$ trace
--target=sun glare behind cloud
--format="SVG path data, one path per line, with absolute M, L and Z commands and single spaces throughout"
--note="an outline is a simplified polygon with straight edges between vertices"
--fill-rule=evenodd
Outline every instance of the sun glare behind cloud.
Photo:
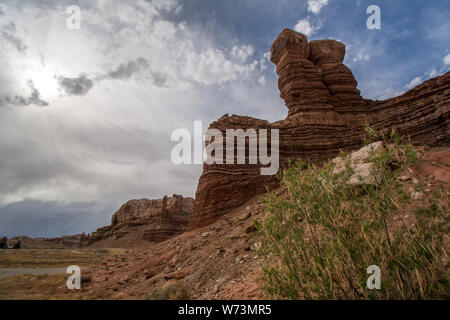
M 31 80 L 43 99 L 48 100 L 52 100 L 58 96 L 58 83 L 54 73 L 50 69 L 46 68 L 38 67 L 40 68 L 33 68 L 27 75 L 27 80 Z

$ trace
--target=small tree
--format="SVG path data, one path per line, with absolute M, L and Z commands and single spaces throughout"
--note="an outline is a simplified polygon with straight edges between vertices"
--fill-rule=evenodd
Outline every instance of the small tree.
M 20 249 L 21 247 L 21 242 L 19 239 L 13 247 L 13 249 Z
M 0 249 L 7 249 L 7 237 L 2 237 L 4 238 L 0 239 Z

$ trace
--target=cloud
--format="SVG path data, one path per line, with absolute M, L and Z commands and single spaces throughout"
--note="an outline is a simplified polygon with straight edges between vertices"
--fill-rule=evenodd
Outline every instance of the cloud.
M 128 79 L 135 74 L 138 73 L 143 70 L 148 68 L 149 66 L 148 60 L 142 57 L 140 57 L 135 60 L 128 61 L 127 63 L 123 63 L 119 65 L 117 69 L 111 71 L 105 76 L 113 79 L 117 79 L 126 80 Z
M 31 1 L 8 7 L 7 15 L 28 32 L 27 40 L 28 48 L 24 55 L 17 55 L 17 50 L 8 44 L 7 51 L 0 52 L 0 63 L 7 68 L 0 76 L 0 82 L 7 84 L 0 87 L 0 96 L 13 96 L 17 91 L 26 100 L 48 100 L 43 91 L 50 95 L 52 108 L 41 109 L 35 108 L 0 108 L 0 177 L 0 206 L 27 201 L 78 203 L 101 203 L 115 207 L 132 198 L 160 198 L 166 194 L 194 195 L 202 166 L 175 166 L 170 159 L 171 149 L 174 145 L 170 140 L 172 131 L 179 128 L 193 129 L 193 120 L 202 120 L 205 126 L 221 116 L 224 110 L 274 121 L 283 118 L 286 111 L 275 86 L 260 86 L 263 81 L 272 82 L 276 74 L 267 72 L 268 59 L 267 48 L 256 50 L 253 44 L 233 35 L 225 35 L 217 42 L 216 33 L 203 26 L 189 25 L 174 15 L 180 12 L 178 1 L 159 1 L 165 5 L 164 9 L 158 8 L 155 1 L 118 1 L 113 3 L 102 1 L 89 1 L 89 7 L 82 7 L 83 22 L 81 30 L 71 31 L 65 28 L 65 17 L 56 6 L 48 5 L 43 9 Z M 22 87 L 25 79 L 33 76 L 40 95 L 24 92 Z M 65 230 L 60 219 L 49 222 L 55 230 Z M 55 89 L 50 80 L 37 83 L 38 79 L 55 80 Z M 104 217 L 107 221 L 113 212 L 104 212 Z M 69 214 L 62 207 L 60 213 Z M 0 211 L 0 225 L 4 221 Z M 267 104 L 273 108 L 260 107 Z M 47 41 L 41 40 L 44 33 Z
M 26 51 L 27 47 L 24 43 L 24 41 L 17 36 L 16 33 L 17 32 L 15 23 L 11 22 L 10 23 L 2 27 L 2 35 L 4 39 L 15 47 L 19 52 L 23 52 Z
M 241 80 L 241 81 L 249 77 L 257 68 L 259 62 L 255 60 L 247 63 L 242 63 L 242 58 L 248 56 L 248 53 L 235 53 L 236 57 L 233 57 L 233 49 L 231 52 L 231 57 L 227 57 L 226 53 L 222 50 L 217 48 L 207 48 L 198 53 L 194 51 L 186 53 L 185 59 L 180 66 L 183 78 L 189 81 L 193 81 L 205 85 L 222 85 L 228 82 Z
M 433 78 L 439 75 L 439 73 L 435 68 L 431 68 L 424 74 L 429 78 Z
M 151 78 L 154 85 L 158 87 L 163 87 L 167 81 L 167 76 L 161 73 L 155 72 L 151 70 L 149 62 L 146 58 L 139 57 L 134 60 L 131 60 L 125 63 L 121 63 L 118 67 L 102 75 L 98 76 L 93 80 L 89 78 L 84 74 L 82 74 L 75 78 L 63 77 L 61 76 L 57 78 L 59 84 L 67 94 L 72 95 L 85 96 L 94 86 L 94 82 L 100 82 L 104 80 L 111 79 L 125 81 L 141 73 Z
M 405 87 L 406 89 L 410 89 L 415 87 L 421 83 L 423 82 L 422 77 L 418 76 L 420 77 L 417 77 L 410 81 L 410 83 L 408 83 Z
M 46 101 L 41 99 L 40 92 L 36 89 L 33 81 L 28 79 L 27 85 L 30 91 L 31 91 L 30 95 L 26 97 L 19 95 L 10 96 L 8 95 L 0 97 L 0 106 L 10 105 L 23 106 L 33 105 L 38 106 L 47 106 L 50 104 Z
M 113 206 L 107 206 L 96 203 L 83 203 L 75 202 L 65 203 L 52 201 L 48 202 L 32 200 L 25 200 L 0 207 L 0 215 L 2 223 L 0 225 L 0 237 L 4 236 L 11 237 L 25 235 L 32 237 L 54 237 L 64 235 L 70 235 L 75 233 L 90 232 L 95 231 L 95 225 L 106 225 L 109 221 L 105 217 L 117 209 Z
M 307 17 L 307 18 L 299 20 L 297 24 L 294 26 L 294 30 L 303 34 L 307 36 L 310 36 L 314 34 L 318 29 L 318 27 L 316 27 L 311 23 L 310 18 L 311 17 Z
M 149 61 L 143 57 L 139 57 L 134 60 L 131 60 L 125 63 L 120 64 L 116 69 L 110 71 L 104 75 L 99 77 L 100 80 L 109 79 L 127 80 L 136 75 L 142 74 L 145 77 L 149 77 L 154 85 L 158 87 L 164 87 L 168 80 L 168 75 L 161 72 L 155 71 L 152 68 Z
M 361 52 L 357 54 L 352 60 L 353 62 L 364 61 L 368 61 L 370 60 L 370 56 L 369 54 L 361 53 Z
M 450 65 L 450 53 L 446 55 L 443 60 L 445 65 Z
M 319 14 L 322 8 L 327 5 L 329 0 L 308 0 L 308 12 L 311 12 L 315 14 Z
M 240 46 L 234 46 L 232 49 L 231 53 L 232 57 L 242 63 L 246 61 L 249 57 L 253 56 L 254 52 L 254 50 L 253 46 L 249 45 L 242 45 Z
M 259 85 L 264 86 L 266 84 L 266 80 L 265 76 L 261 76 L 258 78 L 257 79 L 258 84 L 261 84 Z
M 93 80 L 87 78 L 87 76 L 83 74 L 75 78 L 61 77 L 57 78 L 59 85 L 64 89 L 67 94 L 72 95 L 83 96 L 85 95 L 93 88 L 94 84 Z

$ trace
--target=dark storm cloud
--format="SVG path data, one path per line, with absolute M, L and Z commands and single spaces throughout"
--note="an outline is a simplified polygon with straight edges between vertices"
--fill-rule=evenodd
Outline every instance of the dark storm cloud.
M 24 41 L 17 36 L 16 33 L 16 28 L 15 23 L 12 22 L 3 27 L 2 33 L 2 37 L 8 42 L 14 46 L 18 51 L 22 52 L 26 51 L 27 47 L 24 43 Z M 0 15 L 1 17 L 4 13 L 0 11 Z
M 167 75 L 157 72 L 153 71 L 148 60 L 142 57 L 138 57 L 137 59 L 128 61 L 128 62 L 120 64 L 117 68 L 108 72 L 105 76 L 101 77 L 103 79 L 110 78 L 108 79 L 113 79 L 128 80 L 133 76 L 140 73 L 145 73 L 146 76 L 150 76 L 154 85 L 158 87 L 162 87 L 166 84 L 167 80 Z
M 43 106 L 47 106 L 50 104 L 46 101 L 41 99 L 40 94 L 40 93 L 35 87 L 33 81 L 29 80 L 27 84 L 31 92 L 30 96 L 26 97 L 17 95 L 13 96 L 6 95 L 2 97 L 0 95 L 0 106 L 11 105 L 23 106 L 30 105 Z
M 58 134 L 53 135 L 44 129 L 31 129 L 27 126 L 22 130 L 18 129 L 25 137 L 21 139 L 0 139 L 0 195 L 17 194 L 23 195 L 18 199 L 27 199 L 34 189 L 46 194 L 53 193 L 57 199 L 66 201 L 73 197 L 80 199 L 80 192 L 76 195 L 72 193 L 68 198 L 62 195 L 64 190 L 74 184 L 87 189 L 102 190 L 109 195 L 101 200 L 105 202 L 116 201 L 122 203 L 139 193 L 144 196 L 166 192 L 170 194 L 171 190 L 161 191 L 163 187 L 158 183 L 154 185 L 142 174 L 157 165 L 162 168 L 152 177 L 158 181 L 164 177 L 167 171 L 165 167 L 171 167 L 171 163 L 161 163 L 161 159 L 169 157 L 172 145 L 167 143 L 166 133 L 151 133 L 145 130 L 126 126 L 107 126 L 98 124 L 93 127 L 85 127 L 81 130 L 73 131 L 67 128 L 66 124 L 62 123 L 57 128 Z M 0 129 L 0 137 L 16 136 L 15 130 L 4 130 Z M 85 195 L 81 197 L 82 201 L 90 201 L 93 197 Z M 128 172 L 123 175 L 117 176 L 117 172 Z M 95 169 L 101 166 L 106 169 L 101 170 Z M 3 223 L 0 215 L 0 226 Z M 45 143 L 51 139 L 52 143 Z M 136 169 L 130 172 L 130 168 Z M 128 185 L 124 190 L 124 184 Z
M 109 72 L 106 76 L 106 77 L 114 79 L 120 79 L 125 80 L 130 78 L 130 77 L 144 69 L 148 68 L 149 66 L 148 60 L 144 58 L 140 57 L 135 60 L 130 61 L 126 63 L 120 64 L 118 68 Z
M 92 80 L 88 78 L 84 75 L 80 75 L 79 77 L 75 78 L 60 77 L 58 78 L 58 82 L 63 89 L 64 89 L 67 94 L 72 95 L 84 96 L 85 95 L 93 88 L 94 84 Z
M 131 60 L 125 63 L 120 64 L 117 68 L 110 71 L 105 74 L 98 77 L 94 80 L 90 79 L 84 74 L 81 75 L 75 78 L 63 77 L 61 76 L 57 78 L 59 84 L 67 94 L 72 95 L 84 96 L 93 88 L 95 83 L 103 80 L 110 79 L 122 80 L 124 81 L 129 79 L 133 76 L 142 72 L 146 71 L 146 74 L 150 76 L 154 85 L 159 87 L 163 87 L 167 80 L 167 76 L 161 73 L 153 72 L 150 67 L 148 60 L 142 57 L 140 57 L 135 60 Z
M 48 202 L 29 200 L 13 203 L 0 208 L 0 218 L 2 222 L 0 225 L 0 237 L 4 236 L 11 237 L 25 235 L 32 237 L 53 237 L 85 232 L 92 232 L 95 226 L 108 225 L 110 217 L 116 208 L 113 206 L 101 206 L 95 203 L 74 202 L 69 203 Z

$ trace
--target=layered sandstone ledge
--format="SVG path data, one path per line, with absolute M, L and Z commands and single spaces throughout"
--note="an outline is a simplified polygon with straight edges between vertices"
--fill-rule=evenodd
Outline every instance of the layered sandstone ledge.
M 431 146 L 450 146 L 449 122 L 450 108 L 450 72 L 430 80 L 398 97 L 382 101 L 373 101 L 362 98 L 351 70 L 344 65 L 345 45 L 333 40 L 307 41 L 306 36 L 285 28 L 277 38 L 271 48 L 271 61 L 275 64 L 279 79 L 280 97 L 284 100 L 289 112 L 286 119 L 273 123 L 258 119 L 240 116 L 224 116 L 209 126 L 221 130 L 225 135 L 225 129 L 278 129 L 280 136 L 279 154 L 281 167 L 286 167 L 290 161 L 301 159 L 317 162 L 321 162 L 335 157 L 341 150 L 348 151 L 355 150 L 362 146 L 365 135 L 365 128 L 368 124 L 380 134 L 386 134 L 393 130 L 402 135 L 410 136 L 412 143 Z M 268 186 L 276 186 L 278 182 L 275 176 L 261 176 L 259 165 L 234 165 L 204 164 L 203 171 L 199 181 L 194 204 L 194 211 L 189 222 L 189 230 L 210 224 L 219 217 L 244 203 L 252 197 L 265 191 Z
M 118 240 L 127 235 L 133 234 L 134 238 L 155 242 L 160 242 L 182 233 L 186 231 L 189 219 L 193 210 L 194 198 L 184 198 L 180 195 L 174 195 L 171 197 L 166 196 L 162 199 L 151 200 L 147 199 L 131 200 L 126 203 L 112 216 L 111 225 L 100 228 L 90 235 L 88 243 L 90 245 L 103 240 Z

